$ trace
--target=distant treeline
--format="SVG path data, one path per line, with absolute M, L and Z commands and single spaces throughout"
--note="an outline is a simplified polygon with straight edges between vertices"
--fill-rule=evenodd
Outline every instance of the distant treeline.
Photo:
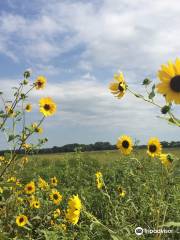
M 76 143 L 72 144 L 67 144 L 61 147 L 55 146 L 51 148 L 44 148 L 37 151 L 41 154 L 56 153 L 73 152 L 77 150 L 81 150 L 82 152 L 89 151 L 96 151 L 109 150 L 113 150 L 117 149 L 116 146 L 117 145 L 113 145 L 108 142 L 97 142 L 93 144 L 80 144 Z M 176 141 L 168 142 L 164 141 L 162 142 L 161 143 L 164 149 L 165 148 L 173 148 L 180 147 L 180 141 Z M 138 149 L 143 149 L 147 147 L 146 145 L 139 145 L 135 147 Z M 0 155 L 1 154 L 8 151 L 4 150 L 6 151 L 0 151 Z M 19 153 L 23 153 L 21 150 Z

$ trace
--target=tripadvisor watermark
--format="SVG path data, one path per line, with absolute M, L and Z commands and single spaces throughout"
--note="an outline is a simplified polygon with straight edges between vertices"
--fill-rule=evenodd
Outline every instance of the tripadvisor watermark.
M 164 234 L 173 233 L 173 230 L 171 229 L 148 229 L 144 228 L 144 229 L 141 227 L 137 227 L 135 230 L 135 234 L 139 236 L 143 234 Z

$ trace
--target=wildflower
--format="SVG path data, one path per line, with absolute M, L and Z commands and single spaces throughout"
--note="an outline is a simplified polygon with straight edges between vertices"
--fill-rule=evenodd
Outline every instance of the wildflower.
M 35 191 L 35 184 L 32 180 L 30 183 L 26 184 L 25 189 L 24 189 L 27 195 L 28 194 L 33 194 Z
M 43 76 L 38 76 L 34 84 L 37 90 L 44 89 L 46 85 L 46 78 Z
M 17 178 L 13 176 L 9 178 L 8 178 L 7 182 L 14 182 L 15 183 L 17 179 L 15 179 Z
M 173 161 L 173 159 L 170 154 L 160 154 L 159 158 L 160 158 L 161 163 L 166 167 L 170 167 Z
M 133 143 L 131 137 L 125 135 L 120 138 L 118 140 L 116 145 L 119 150 L 120 148 L 120 150 L 124 155 L 128 155 L 132 152 L 133 148 Z
M 178 57 L 175 62 L 176 63 L 172 63 L 170 60 L 168 63 L 168 65 L 162 65 L 160 70 L 158 72 L 158 76 L 161 82 L 155 87 L 157 87 L 157 91 L 165 96 L 167 102 L 173 102 L 173 100 L 176 104 L 180 104 L 180 60 Z
M 6 113 L 7 113 L 9 117 L 14 117 L 15 113 L 14 115 L 14 111 L 11 106 L 5 106 Z
M 23 198 L 19 197 L 17 199 L 18 204 L 20 204 L 24 202 Z
M 23 143 L 22 146 L 23 149 L 27 151 L 31 149 L 31 145 L 26 143 Z
M 96 175 L 96 180 L 97 188 L 100 189 L 102 188 L 104 184 L 103 181 L 103 177 L 101 172 L 96 172 L 95 177 Z
M 23 215 L 20 215 L 16 217 L 16 223 L 19 227 L 23 227 L 24 226 L 28 223 L 28 219 L 27 216 Z
M 62 224 L 64 223 L 60 224 L 56 224 L 54 225 L 55 229 L 63 231 L 66 231 L 67 227 L 66 224 Z
M 33 198 L 30 199 L 30 207 L 33 208 L 39 209 L 40 207 L 40 202 L 37 198 L 36 200 L 34 196 Z
M 38 182 L 38 187 L 42 190 L 47 190 L 49 186 L 48 184 L 43 178 L 39 177 Z
M 16 182 L 16 186 L 22 187 L 22 184 L 21 184 L 19 179 L 17 179 Z
M 32 126 L 32 127 L 36 133 L 37 133 L 41 134 L 43 131 L 42 127 L 39 127 L 37 123 L 33 123 Z
M 53 186 L 57 186 L 58 182 L 57 178 L 55 176 L 49 180 L 51 180 L 51 185 Z
M 118 190 L 119 196 L 123 198 L 124 196 L 125 198 L 126 192 L 122 187 L 118 187 Z
M 27 104 L 25 107 L 25 109 L 27 112 L 31 112 L 32 110 L 32 105 L 31 104 Z
M 0 194 L 4 193 L 3 192 L 3 188 L 1 186 L 0 188 Z
M 59 204 L 62 200 L 62 196 L 56 189 L 52 189 L 52 190 L 49 196 L 51 200 L 52 200 L 55 205 L 59 205 Z
M 0 156 L 0 161 L 4 161 L 5 159 L 5 157 L 4 156 Z
M 68 204 L 68 208 L 66 213 L 66 217 L 67 221 L 73 224 L 74 225 L 78 223 L 79 219 L 82 206 L 81 201 L 78 196 L 79 195 L 74 195 L 69 199 Z
M 114 80 L 116 81 L 110 83 L 109 88 L 112 94 L 113 94 L 118 98 L 122 98 L 124 95 L 127 87 L 124 79 L 123 73 L 118 74 L 120 75 L 115 74 L 114 76 Z
M 154 137 L 155 138 L 150 138 L 148 144 L 147 148 L 148 148 L 147 152 L 149 156 L 154 157 L 159 156 L 161 154 L 162 148 L 161 144 L 158 138 Z
M 21 164 L 24 165 L 28 162 L 28 158 L 29 157 L 25 156 L 21 158 Z
M 67 227 L 66 224 L 60 224 L 61 229 L 64 231 L 66 231 Z
M 60 209 L 59 208 L 57 209 L 53 212 L 53 215 L 55 219 L 59 217 L 61 213 Z
M 50 97 L 46 97 L 48 98 L 41 98 L 39 103 L 40 107 L 40 111 L 45 117 L 53 115 L 56 111 L 56 105 Z

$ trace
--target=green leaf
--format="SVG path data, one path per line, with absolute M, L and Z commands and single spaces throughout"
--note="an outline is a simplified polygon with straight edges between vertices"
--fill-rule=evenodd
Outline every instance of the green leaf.
M 11 140 L 15 140 L 14 139 L 19 137 L 19 135 L 9 135 L 8 142 L 13 141 Z

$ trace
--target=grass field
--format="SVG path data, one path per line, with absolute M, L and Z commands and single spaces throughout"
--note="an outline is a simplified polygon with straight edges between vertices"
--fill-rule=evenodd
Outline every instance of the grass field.
M 56 176 L 59 180 L 58 189 L 62 194 L 64 199 L 74 194 L 78 194 L 87 211 L 95 216 L 104 225 L 108 227 L 107 229 L 92 219 L 88 219 L 86 214 L 82 212 L 79 225 L 72 228 L 73 235 L 65 235 L 56 239 L 98 240 L 137 239 L 180 239 L 175 225 L 179 220 L 180 213 L 179 210 L 179 182 L 178 175 L 179 161 L 176 159 L 169 170 L 165 168 L 158 159 L 153 159 L 147 156 L 146 150 L 139 150 L 132 155 L 127 157 L 121 155 L 119 151 L 82 152 L 59 154 L 53 154 L 32 156 L 24 169 L 18 177 L 26 183 L 40 176 L 48 181 L 50 177 Z M 140 227 L 148 229 L 161 229 L 164 223 L 174 222 L 174 225 L 169 228 L 175 232 L 167 234 L 150 234 L 142 235 L 140 238 L 135 235 L 134 231 L 136 227 Z M 97 189 L 95 175 L 98 170 L 103 174 L 103 178 L 105 185 L 101 190 Z M 170 149 L 170 153 L 180 157 L 180 149 Z M 120 196 L 117 187 L 121 187 L 126 193 L 124 197 Z M 62 206 L 65 206 L 66 202 L 62 202 Z

